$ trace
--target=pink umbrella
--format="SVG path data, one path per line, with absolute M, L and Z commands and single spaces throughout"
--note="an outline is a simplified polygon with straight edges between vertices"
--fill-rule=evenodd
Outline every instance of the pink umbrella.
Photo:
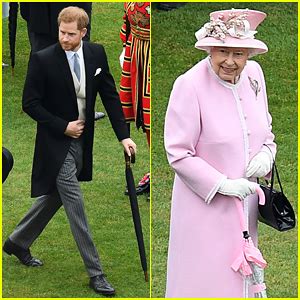
M 239 214 L 241 226 L 243 230 L 243 237 L 244 239 L 242 248 L 239 254 L 231 266 L 234 271 L 239 272 L 247 279 L 250 285 L 250 289 L 254 294 L 256 298 L 266 298 L 266 286 L 264 282 L 264 269 L 267 265 L 267 263 L 264 259 L 259 249 L 255 247 L 246 227 L 245 222 L 242 202 L 236 197 L 235 202 L 237 206 Z M 259 204 L 264 206 L 265 202 L 265 197 L 263 192 L 258 184 L 256 191 L 259 197 Z

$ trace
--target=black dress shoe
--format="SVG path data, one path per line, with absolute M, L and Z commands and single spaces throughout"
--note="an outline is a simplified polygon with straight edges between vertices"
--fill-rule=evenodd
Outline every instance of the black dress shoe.
M 98 275 L 100 276 L 95 276 L 90 278 L 89 286 L 97 293 L 105 295 L 113 295 L 115 294 L 115 290 L 106 279 L 104 275 Z
M 138 185 L 136 188 L 136 194 L 139 195 L 146 193 L 150 193 L 150 180 L 149 182 L 141 185 Z
M 96 121 L 101 119 L 105 117 L 105 114 L 102 112 L 95 112 L 94 119 Z
M 136 188 L 136 195 L 141 195 L 145 193 L 150 193 L 150 173 L 146 173 L 142 179 L 141 179 Z M 128 189 L 127 187 L 124 194 L 127 195 L 128 195 Z
M 14 255 L 19 259 L 21 263 L 27 266 L 36 267 L 41 266 L 44 264 L 39 259 L 32 257 L 32 256 L 29 249 L 24 249 L 21 247 L 12 242 L 10 239 L 7 239 L 4 244 L 3 249 L 3 251 L 9 255 L 13 254 Z

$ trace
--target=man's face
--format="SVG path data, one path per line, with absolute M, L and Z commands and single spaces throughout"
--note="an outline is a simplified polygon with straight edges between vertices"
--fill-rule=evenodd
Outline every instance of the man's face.
M 62 48 L 66 51 L 72 51 L 76 52 L 79 49 L 82 38 L 84 37 L 87 31 L 87 29 L 85 28 L 81 30 L 77 30 L 77 22 L 75 21 L 70 23 L 61 22 L 59 28 L 59 41 Z
M 227 81 L 231 83 L 235 83 L 235 80 L 240 74 L 244 68 L 248 58 L 248 49 L 242 48 L 217 47 L 213 47 L 210 52 L 211 58 L 212 67 L 215 72 L 222 80 Z

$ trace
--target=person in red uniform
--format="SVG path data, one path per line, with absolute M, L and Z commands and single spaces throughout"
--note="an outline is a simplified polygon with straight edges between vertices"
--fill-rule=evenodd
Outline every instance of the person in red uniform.
M 120 32 L 120 36 L 123 43 L 123 51 L 120 57 L 120 61 L 122 68 L 122 75 L 120 85 L 120 97 L 125 118 L 127 123 L 131 122 L 135 122 L 137 129 L 141 128 L 146 135 L 148 144 L 150 148 L 150 2 L 126 2 L 124 5 L 124 23 Z M 150 193 L 150 173 L 147 173 L 140 181 L 137 187 L 137 194 Z

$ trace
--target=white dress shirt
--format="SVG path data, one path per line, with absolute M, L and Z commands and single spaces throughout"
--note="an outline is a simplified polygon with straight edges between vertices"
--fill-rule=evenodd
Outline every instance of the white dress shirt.
M 77 51 L 78 57 L 79 57 L 80 71 L 80 82 L 78 79 L 74 71 L 74 57 L 73 57 L 76 52 L 72 51 L 65 51 L 73 78 L 74 86 L 77 97 L 78 112 L 79 114 L 78 119 L 83 120 L 85 120 L 86 114 L 85 115 L 86 109 L 86 102 L 85 85 L 86 87 L 85 78 L 85 70 L 83 53 L 82 46 L 82 40 L 81 43 L 80 47 Z

